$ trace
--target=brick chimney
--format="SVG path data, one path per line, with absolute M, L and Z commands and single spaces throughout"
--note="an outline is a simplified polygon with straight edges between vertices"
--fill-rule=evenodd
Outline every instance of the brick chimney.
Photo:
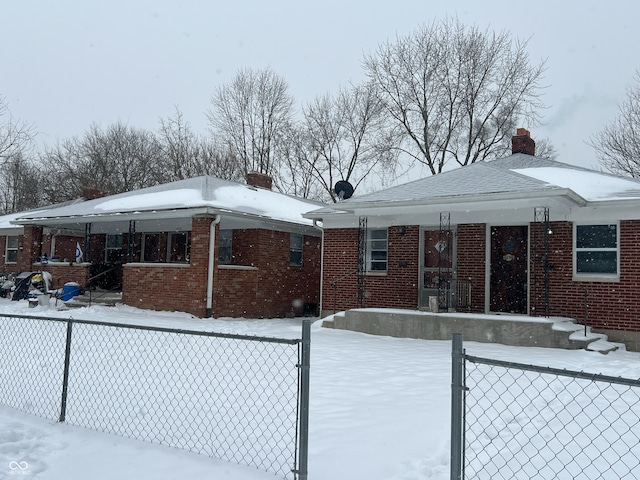
M 530 132 L 523 128 L 518 128 L 515 136 L 512 137 L 512 153 L 522 153 L 530 155 L 535 155 L 535 142 L 530 136 Z
M 92 200 L 98 198 L 104 197 L 106 196 L 106 192 L 102 190 L 95 187 L 85 187 L 83 188 L 82 197 L 83 197 L 87 200 Z
M 269 175 L 255 171 L 247 173 L 247 184 L 251 186 L 256 187 L 262 188 L 270 190 L 272 189 L 272 179 Z

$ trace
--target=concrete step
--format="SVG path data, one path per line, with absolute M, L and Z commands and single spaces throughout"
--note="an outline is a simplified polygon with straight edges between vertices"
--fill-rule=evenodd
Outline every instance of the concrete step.
M 451 340 L 453 333 L 462 333 L 464 341 L 472 341 L 519 346 L 532 346 L 549 348 L 584 349 L 606 353 L 619 349 L 626 349 L 624 345 L 609 342 L 606 335 L 595 333 L 568 317 L 532 317 L 521 315 L 491 315 L 456 313 L 435 313 L 412 310 L 386 309 L 354 309 L 338 313 L 324 320 L 323 327 L 349 330 L 378 335 L 406 338 L 416 338 L 438 340 Z
M 75 296 L 70 300 L 63 303 L 69 308 L 78 308 L 93 305 L 114 306 L 122 303 L 122 292 L 97 291 L 90 294 L 86 292 L 82 295 Z

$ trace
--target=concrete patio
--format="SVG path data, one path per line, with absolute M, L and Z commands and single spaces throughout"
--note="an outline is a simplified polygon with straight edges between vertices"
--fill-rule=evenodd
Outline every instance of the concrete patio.
M 606 335 L 591 332 L 590 328 L 576 323 L 574 319 L 563 317 L 532 317 L 521 315 L 491 315 L 460 313 L 435 313 L 411 310 L 389 309 L 369 309 L 363 308 L 340 312 L 325 318 L 323 322 L 323 327 L 348 330 L 370 334 L 403 338 L 438 340 L 451 340 L 453 333 L 462 333 L 464 341 L 470 341 L 518 346 L 570 349 L 584 349 L 605 353 L 619 349 L 626 349 L 623 344 L 609 342 Z

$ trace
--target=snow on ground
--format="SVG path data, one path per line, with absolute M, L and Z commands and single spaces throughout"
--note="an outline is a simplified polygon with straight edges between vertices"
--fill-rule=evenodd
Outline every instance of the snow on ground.
M 312 326 L 309 480 L 372 479 L 416 480 L 449 478 L 451 342 L 390 338 L 322 328 L 319 320 Z M 107 479 L 162 480 L 192 478 L 251 480 L 274 478 L 272 474 L 183 451 L 53 422 L 0 405 L 0 479 L 31 479 L 62 480 Z M 28 308 L 27 301 L 15 302 L 0 299 L 0 313 L 46 315 L 58 317 L 161 326 L 276 337 L 297 338 L 301 333 L 301 319 L 231 319 L 203 320 L 181 313 L 153 312 L 122 306 L 112 308 L 96 306 L 65 311 L 42 307 Z M 604 355 L 594 352 L 504 346 L 465 342 L 466 353 L 477 356 L 640 379 L 640 353 L 619 351 Z

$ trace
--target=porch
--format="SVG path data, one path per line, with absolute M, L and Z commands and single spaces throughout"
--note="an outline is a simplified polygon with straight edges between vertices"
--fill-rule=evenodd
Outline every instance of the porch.
M 609 342 L 606 335 L 593 333 L 590 328 L 576 323 L 573 319 L 565 317 L 533 317 L 521 315 L 493 315 L 470 313 L 438 313 L 396 309 L 370 309 L 364 308 L 344 311 L 325 318 L 323 322 L 323 327 L 347 330 L 376 335 L 404 338 L 435 340 L 451 340 L 453 333 L 462 333 L 465 341 L 470 341 L 518 346 L 571 349 L 585 349 L 606 353 L 620 348 L 625 349 L 624 345 Z

